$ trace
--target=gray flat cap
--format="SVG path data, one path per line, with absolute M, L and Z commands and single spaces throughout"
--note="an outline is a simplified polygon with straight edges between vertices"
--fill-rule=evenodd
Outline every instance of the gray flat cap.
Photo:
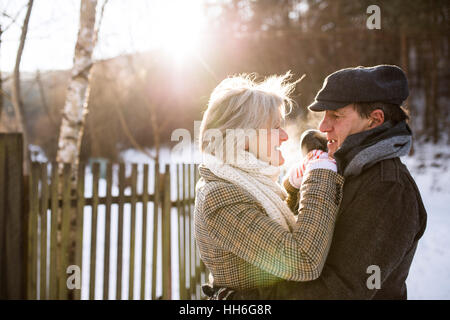
M 372 67 L 363 67 L 347 68 L 339 70 L 329 75 L 324 81 L 323 86 L 316 96 L 314 102 L 307 107 L 312 111 L 334 110 L 356 102 L 382 102 L 400 106 L 405 101 L 409 94 L 407 78 L 404 72 L 399 67 L 392 65 L 379 65 Z

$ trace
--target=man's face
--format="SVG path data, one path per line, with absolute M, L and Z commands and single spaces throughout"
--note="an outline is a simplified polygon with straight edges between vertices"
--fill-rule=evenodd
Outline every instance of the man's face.
M 351 104 L 335 110 L 326 110 L 324 116 L 319 126 L 319 130 L 327 135 L 328 144 L 327 144 L 329 156 L 333 156 L 336 151 L 343 143 L 347 136 L 370 129 L 370 119 L 362 118 L 353 107 Z

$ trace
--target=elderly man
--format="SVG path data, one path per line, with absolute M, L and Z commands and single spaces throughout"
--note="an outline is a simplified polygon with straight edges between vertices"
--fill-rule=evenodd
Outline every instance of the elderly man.
M 335 157 L 339 173 L 345 177 L 343 198 L 336 221 L 334 235 L 326 262 L 320 277 L 314 281 L 306 282 L 281 281 L 275 286 L 241 291 L 219 290 L 215 297 L 233 299 L 407 299 L 406 280 L 418 243 L 425 230 L 427 215 L 418 189 L 408 170 L 398 157 L 408 155 L 412 140 L 411 131 L 406 122 L 408 118 L 401 105 L 408 95 L 407 78 L 399 67 L 388 65 L 381 65 L 368 68 L 362 67 L 342 69 L 328 76 L 313 103 L 308 107 L 312 111 L 325 113 L 318 129 L 327 135 L 329 155 Z

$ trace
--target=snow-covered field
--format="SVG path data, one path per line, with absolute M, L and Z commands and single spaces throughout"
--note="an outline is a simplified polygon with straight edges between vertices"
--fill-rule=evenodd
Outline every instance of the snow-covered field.
M 408 299 L 450 299 L 450 208 L 449 204 L 450 196 L 450 146 L 443 144 L 437 146 L 429 144 L 420 145 L 415 144 L 416 152 L 413 157 L 405 157 L 401 160 L 407 165 L 419 188 L 428 216 L 427 227 L 424 235 L 420 241 L 413 261 L 407 281 L 408 291 Z
M 443 144 L 437 146 L 430 144 L 416 145 L 416 151 L 413 157 L 403 157 L 402 161 L 408 166 L 420 190 L 428 216 L 427 228 L 423 237 L 420 241 L 407 281 L 409 299 L 450 299 L 450 218 L 448 201 L 450 197 L 450 146 Z M 105 208 L 103 204 L 98 207 L 98 214 L 96 280 L 96 299 L 102 299 L 103 275 L 104 237 L 104 222 Z M 86 206 L 84 218 L 84 231 L 82 273 L 82 299 L 88 299 L 90 255 L 91 208 Z M 118 209 L 117 205 L 113 205 L 111 209 L 111 242 L 110 265 L 110 298 L 114 300 L 117 275 L 117 231 Z M 122 299 L 132 298 L 128 296 L 129 256 L 130 205 L 125 205 L 124 212 L 124 223 Z M 179 299 L 178 276 L 178 258 L 177 245 L 178 227 L 176 210 L 172 210 L 171 227 L 172 257 L 172 285 L 173 299 Z M 134 298 L 139 299 L 140 288 L 141 252 L 142 204 L 137 204 L 136 220 L 135 273 Z M 148 203 L 148 212 L 147 229 L 149 233 L 147 237 L 146 268 L 146 299 L 150 298 L 151 287 L 152 249 L 152 235 L 153 223 L 152 219 L 153 203 Z M 130 163 L 152 163 L 146 156 L 136 150 L 127 150 L 121 154 L 124 161 Z M 163 149 L 161 158 L 166 161 L 180 161 L 188 159 L 184 154 L 171 159 L 170 149 Z M 161 296 L 162 288 L 161 280 L 162 276 L 161 263 L 158 263 L 156 293 Z M 86 196 L 91 196 L 92 188 L 90 171 L 86 174 Z M 101 179 L 99 185 L 100 196 L 106 195 L 106 185 L 105 180 Z M 175 176 L 172 176 L 171 198 L 176 200 Z M 153 192 L 153 179 L 150 171 L 149 190 Z M 117 181 L 112 180 L 117 184 L 113 188 L 113 195 L 118 195 Z M 161 247 L 158 247 L 158 261 L 161 261 Z M 139 172 L 138 179 L 138 186 L 144 177 Z M 194 160 L 199 161 L 198 154 Z M 128 176 L 131 169 L 128 165 Z

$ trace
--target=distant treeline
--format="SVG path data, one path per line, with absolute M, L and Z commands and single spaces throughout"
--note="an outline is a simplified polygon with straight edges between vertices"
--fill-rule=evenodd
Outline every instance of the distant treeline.
M 212 89 L 227 75 L 256 72 L 260 77 L 291 70 L 296 78 L 306 75 L 305 79 L 297 85 L 295 96 L 298 106 L 288 118 L 294 121 L 307 120 L 306 108 L 322 85 L 324 77 L 337 69 L 353 66 L 369 66 L 379 64 L 397 64 L 407 72 L 411 94 L 407 103 L 412 119 L 411 125 L 416 136 L 436 141 L 450 134 L 449 107 L 449 64 L 448 1 L 391 1 L 378 4 L 381 10 L 381 30 L 370 30 L 366 28 L 367 8 L 374 1 L 307 1 L 309 9 L 302 12 L 298 6 L 299 1 L 261 1 L 235 0 L 229 2 L 210 5 L 207 10 L 220 6 L 220 14 L 212 17 L 209 32 L 204 38 L 197 54 L 187 57 L 177 65 L 167 53 L 157 51 L 124 56 L 98 62 L 94 65 L 86 129 L 82 147 L 82 157 L 104 157 L 116 159 L 120 150 L 135 146 L 152 147 L 158 141 L 162 144 L 169 144 L 172 131 L 177 128 L 185 128 L 193 131 L 195 120 L 200 120 Z M 35 75 L 23 76 L 23 95 L 27 125 L 30 131 L 31 143 L 42 146 L 50 160 L 54 158 L 69 71 L 53 71 Z M 14 129 L 12 108 L 6 99 L 2 116 L 2 129 Z M 8 93 L 10 89 L 10 81 L 5 81 L 3 90 Z M 157 124 L 158 140 L 152 128 L 152 122 Z M 245 9 L 254 13 L 250 16 L 242 13 Z

